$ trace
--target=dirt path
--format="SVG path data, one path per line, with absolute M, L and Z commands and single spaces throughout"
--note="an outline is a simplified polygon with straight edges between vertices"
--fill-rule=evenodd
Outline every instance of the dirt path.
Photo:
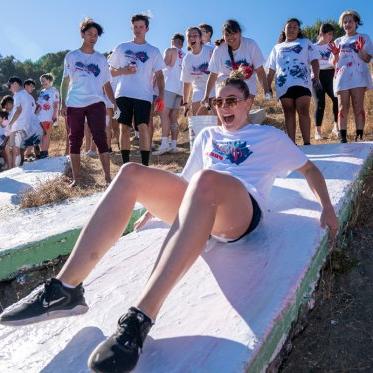
M 373 372 L 373 198 L 373 170 L 370 170 L 354 214 L 356 220 L 352 220 L 347 230 L 344 243 L 334 252 L 323 273 L 317 294 L 315 308 L 308 314 L 305 329 L 292 342 L 292 351 L 283 363 L 279 371 L 285 373 L 298 372 Z

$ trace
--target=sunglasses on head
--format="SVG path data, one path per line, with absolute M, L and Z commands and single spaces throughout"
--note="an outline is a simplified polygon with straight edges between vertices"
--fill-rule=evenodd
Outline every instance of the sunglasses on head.
M 212 105 L 217 107 L 218 108 L 224 107 L 222 106 L 225 105 L 228 107 L 233 107 L 237 105 L 240 102 L 245 100 L 244 98 L 240 98 L 233 96 L 232 97 L 222 98 L 216 98 L 212 100 Z

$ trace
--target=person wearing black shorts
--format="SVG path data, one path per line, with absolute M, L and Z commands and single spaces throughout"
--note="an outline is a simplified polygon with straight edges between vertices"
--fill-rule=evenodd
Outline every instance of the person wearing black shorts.
M 145 39 L 145 35 L 149 29 L 149 16 L 138 14 L 133 16 L 131 20 L 134 37 L 133 41 L 122 43 L 115 48 L 109 60 L 111 73 L 117 82 L 115 95 L 120 114 L 118 121 L 121 124 L 120 129 L 120 146 L 123 163 L 128 163 L 130 154 L 130 136 L 133 122 L 140 136 L 140 148 L 142 164 L 147 166 L 149 163 L 151 142 L 150 139 L 150 132 L 148 126 L 150 121 L 151 105 L 153 98 L 152 78 L 154 74 L 159 91 L 159 95 L 155 102 L 155 111 L 162 111 L 164 105 L 163 101 L 164 93 L 164 79 L 162 71 L 165 65 L 159 49 L 147 43 Z
M 267 77 L 269 88 L 276 73 L 275 85 L 277 98 L 281 101 L 284 113 L 286 129 L 289 137 L 295 142 L 296 136 L 296 113 L 298 114 L 299 120 L 299 124 L 303 139 L 304 145 L 310 145 L 310 124 L 311 124 L 309 111 L 312 85 L 316 89 L 320 88 L 318 56 L 310 40 L 303 37 L 300 27 L 300 20 L 293 18 L 287 21 L 279 40 L 272 50 L 267 63 L 269 69 Z M 310 65 L 312 66 L 313 78 L 311 79 Z

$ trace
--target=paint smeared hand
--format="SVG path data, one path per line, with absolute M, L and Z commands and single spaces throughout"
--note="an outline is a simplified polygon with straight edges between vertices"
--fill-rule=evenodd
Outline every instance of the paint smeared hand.
M 365 43 L 365 41 L 363 37 L 361 36 L 359 36 L 355 43 L 355 47 L 357 51 L 362 51 L 360 50 L 364 49 Z
M 165 107 L 164 101 L 163 99 L 158 97 L 154 102 L 154 108 L 155 112 L 159 113 L 163 111 L 164 109 L 164 105 Z
M 333 41 L 329 43 L 328 46 L 332 54 L 335 56 L 339 55 L 341 48 L 342 47 L 337 47 L 337 46 L 334 41 Z

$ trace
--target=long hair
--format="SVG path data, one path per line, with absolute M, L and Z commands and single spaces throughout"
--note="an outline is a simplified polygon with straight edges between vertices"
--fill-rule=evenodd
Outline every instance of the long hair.
M 304 36 L 301 29 L 301 24 L 302 24 L 300 20 L 296 18 L 289 18 L 285 23 L 283 31 L 281 32 L 279 37 L 278 39 L 278 43 L 281 43 L 285 41 L 286 39 L 286 35 L 284 30 L 287 24 L 291 22 L 296 22 L 299 28 L 299 32 L 298 33 L 297 38 L 304 38 Z

